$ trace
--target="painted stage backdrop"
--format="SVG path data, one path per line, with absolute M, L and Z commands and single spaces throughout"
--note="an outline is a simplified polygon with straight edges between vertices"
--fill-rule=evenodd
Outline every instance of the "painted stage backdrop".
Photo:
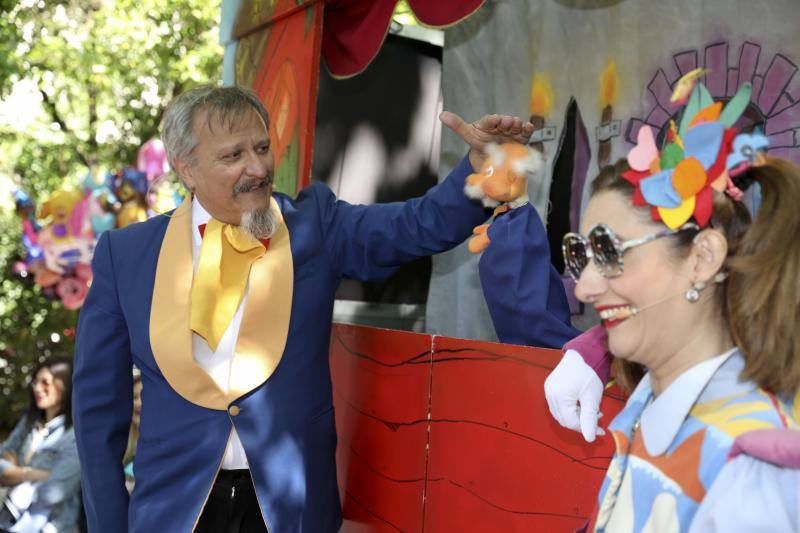
M 265 103 L 272 119 L 270 132 L 276 157 L 276 190 L 293 195 L 309 184 L 310 177 L 319 68 L 322 55 L 329 72 L 337 80 L 361 74 L 378 53 L 388 34 L 393 12 L 398 0 L 222 0 L 221 12 L 220 39 L 225 49 L 223 65 L 223 81 L 252 87 Z M 445 27 L 467 18 L 483 4 L 484 0 L 407 0 L 407 4 L 421 23 L 431 27 Z
M 252 88 L 265 104 L 270 116 L 270 137 L 276 161 L 275 189 L 293 196 L 309 183 L 321 46 L 323 0 L 308 0 L 301 2 L 294 0 L 242 0 L 240 5 L 228 9 L 239 9 L 231 36 L 238 41 L 235 51 L 234 83 Z
M 750 104 L 737 126 L 743 129 L 761 128 L 770 139 L 770 154 L 800 161 L 800 77 L 797 73 L 800 56 L 800 41 L 795 37 L 800 24 L 800 4 L 795 0 L 754 1 L 750 0 L 519 0 L 487 2 L 475 15 L 446 31 L 443 59 L 443 107 L 473 120 L 486 112 L 514 114 L 531 120 L 536 128 L 531 144 L 543 153 L 549 165 L 539 179 L 529 181 L 529 194 L 540 215 L 547 221 L 553 264 L 561 271 L 560 243 L 563 234 L 578 228 L 591 181 L 600 167 L 626 155 L 643 123 L 662 133 L 677 110 L 668 101 L 675 82 L 685 73 L 700 66 L 708 71 L 702 79 L 715 99 L 731 98 L 741 84 L 749 81 L 754 87 Z M 496 339 L 477 276 L 477 259 L 463 246 L 435 258 L 427 308 L 427 331 L 453 336 L 478 339 Z M 463 156 L 463 143 L 448 132 L 442 132 L 441 176 Z M 591 320 L 578 305 L 572 309 L 578 326 Z M 758 190 L 753 186 L 746 199 L 751 208 L 758 206 Z
M 562 428 L 549 416 L 542 383 L 560 359 L 560 351 L 482 342 L 340 324 L 333 327 L 330 360 L 338 441 L 337 468 L 345 522 L 342 533 L 373 532 L 572 531 L 583 525 L 592 510 L 614 447 L 611 435 L 601 436 L 592 444 L 585 443 L 579 433 Z M 606 421 L 614 417 L 624 403 L 618 389 L 608 389 L 600 407 Z

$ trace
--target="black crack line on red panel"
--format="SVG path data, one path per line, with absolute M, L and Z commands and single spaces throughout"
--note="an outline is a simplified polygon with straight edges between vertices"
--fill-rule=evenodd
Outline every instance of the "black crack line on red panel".
M 508 509 L 496 504 L 472 490 L 457 482 L 445 477 L 439 477 L 435 478 L 428 478 L 427 482 L 435 482 L 446 481 L 451 484 L 468 492 L 475 497 L 481 500 L 492 507 L 508 513 L 524 515 L 536 515 L 562 517 L 586 520 L 585 516 L 556 513 L 529 511 L 516 511 Z M 422 482 L 424 478 L 406 479 L 400 479 L 394 478 L 382 473 L 362 456 L 358 453 L 349 441 L 340 437 L 340 441 L 344 441 L 351 453 L 370 471 L 377 476 L 391 482 L 401 484 Z M 611 457 L 605 457 L 595 456 L 588 459 L 611 459 Z M 353 497 L 354 500 L 363 508 L 365 507 Z M 352 493 L 346 492 L 352 497 Z
M 401 484 L 420 483 L 424 482 L 424 477 L 405 479 L 394 478 L 381 472 L 361 455 L 355 448 L 350 441 L 340 436 L 338 436 L 340 442 L 344 442 L 351 453 L 372 472 L 376 475 L 388 481 Z
M 369 514 L 374 517 L 396 530 L 402 533 L 403 530 L 367 507 L 362 503 L 349 491 L 345 489 L 345 494 L 360 507 Z
M 503 355 L 488 351 L 482 350 L 476 350 L 469 348 L 436 350 L 433 354 L 433 361 L 425 357 L 431 354 L 428 350 L 413 357 L 397 363 L 387 363 L 379 360 L 369 355 L 354 350 L 345 344 L 343 340 L 337 335 L 334 335 L 336 339 L 347 352 L 354 356 L 371 362 L 380 366 L 396 368 L 405 365 L 434 364 L 446 362 L 461 361 L 467 361 L 471 362 L 480 361 L 492 361 L 509 360 L 517 362 L 533 367 L 552 371 L 554 367 L 539 364 L 518 357 Z M 468 352 L 487 355 L 490 357 L 460 357 L 436 358 L 437 354 L 444 353 L 461 353 Z M 616 394 L 604 393 L 604 397 L 625 403 L 627 399 Z
M 431 367 L 428 378 L 429 379 L 428 392 L 427 414 L 428 422 L 425 434 L 426 439 L 425 448 L 425 457 L 424 470 L 425 482 L 423 485 L 423 493 L 421 514 L 422 528 L 422 533 L 425 533 L 426 517 L 426 509 L 428 493 L 428 487 L 430 463 L 430 445 L 431 429 L 432 425 L 430 421 L 430 413 L 432 412 L 433 392 L 433 372 Z M 430 336 L 430 354 L 435 352 L 436 341 L 435 336 Z
M 379 360 L 367 354 L 362 353 L 355 350 L 346 345 L 339 335 L 334 335 L 336 340 L 347 352 L 356 357 L 367 360 L 384 367 L 398 367 L 413 364 L 430 364 L 430 358 L 431 352 L 428 350 L 420 353 L 410 358 L 397 363 L 387 363 Z
M 527 435 L 502 428 L 489 424 L 481 422 L 463 419 L 421 419 L 404 422 L 393 422 L 365 412 L 343 398 L 349 407 L 363 416 L 372 419 L 381 423 L 391 430 L 395 431 L 404 426 L 408 427 L 423 424 L 433 424 L 437 423 L 444 424 L 467 424 L 474 425 L 513 435 L 538 444 L 547 448 L 571 460 L 588 468 L 598 470 L 604 471 L 608 468 L 595 466 L 587 463 L 585 459 L 580 459 L 569 454 L 543 441 Z
M 451 349 L 440 349 L 435 351 L 433 355 L 433 364 L 437 363 L 457 361 L 493 361 L 508 360 L 518 362 L 533 367 L 549 370 L 553 370 L 554 367 L 537 363 L 517 356 L 505 355 L 485 350 L 478 350 L 471 348 L 455 348 Z M 468 353 L 480 354 L 484 357 L 438 357 L 438 354 L 455 354 L 467 352 Z
M 336 341 L 349 353 L 354 356 L 374 363 L 381 366 L 388 367 L 398 367 L 406 365 L 415 365 L 456 361 L 468 361 L 472 362 L 483 361 L 493 361 L 508 360 L 518 362 L 529 366 L 548 370 L 552 370 L 553 366 L 538 364 L 529 360 L 514 356 L 504 355 L 485 350 L 478 350 L 470 348 L 452 349 L 437 350 L 433 355 L 434 359 L 430 361 L 431 351 L 425 351 L 408 359 L 395 363 L 388 363 L 381 361 L 370 355 L 357 351 L 346 345 L 339 335 L 334 335 Z M 436 359 L 436 354 L 445 353 L 462 353 L 464 352 L 480 354 L 485 357 L 460 357 L 442 358 Z
M 585 516 L 562 513 L 558 513 L 537 511 L 526 511 L 514 510 L 503 507 L 491 501 L 465 486 L 455 481 L 448 479 L 447 481 L 451 484 L 462 489 L 492 507 L 504 512 L 512 514 L 521 515 L 544 516 L 548 516 L 581 520 L 587 520 Z

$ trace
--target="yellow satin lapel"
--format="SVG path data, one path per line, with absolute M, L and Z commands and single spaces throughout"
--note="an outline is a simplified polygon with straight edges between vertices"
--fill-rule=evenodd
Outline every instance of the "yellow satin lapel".
M 292 303 L 294 278 L 290 236 L 277 203 L 273 198 L 270 205 L 280 222 L 279 228 L 270 241 L 268 251 L 252 264 L 246 302 L 231 370 L 229 398 L 235 399 L 261 385 L 271 376 L 281 359 L 287 342 Z
M 190 328 L 190 298 L 193 274 L 191 212 L 191 202 L 187 199 L 174 213 L 168 225 L 159 256 L 154 287 L 150 320 L 150 336 L 153 355 L 162 373 L 172 388 L 187 400 L 197 405 L 212 409 L 225 410 L 232 401 L 258 387 L 270 377 L 281 359 L 287 342 L 292 301 L 294 276 L 289 233 L 276 202 L 272 198 L 271 207 L 280 219 L 279 229 L 271 239 L 268 252 L 253 264 L 249 278 L 248 293 L 232 366 L 229 391 L 227 396 L 206 372 L 196 364 L 192 352 L 192 332 Z
M 192 332 L 190 328 L 190 297 L 193 273 L 191 213 L 191 201 L 187 198 L 171 216 L 161 247 L 157 267 L 150 314 L 150 340 L 154 359 L 165 378 L 172 388 L 188 401 L 206 408 L 225 410 L 230 402 L 224 393 L 207 373 L 195 363 L 192 351 Z

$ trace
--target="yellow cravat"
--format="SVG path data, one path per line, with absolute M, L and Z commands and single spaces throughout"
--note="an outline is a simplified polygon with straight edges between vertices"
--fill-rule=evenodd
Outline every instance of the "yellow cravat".
M 252 264 L 265 253 L 266 247 L 258 240 L 236 226 L 229 225 L 212 218 L 206 225 L 200 250 L 199 265 L 192 284 L 191 295 L 190 328 L 207 341 L 212 351 L 216 351 L 220 340 L 236 312 L 243 298 Z

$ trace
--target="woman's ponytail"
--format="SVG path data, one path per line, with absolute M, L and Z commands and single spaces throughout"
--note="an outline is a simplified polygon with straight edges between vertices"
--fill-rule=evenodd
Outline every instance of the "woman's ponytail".
M 749 169 L 747 177 L 761 184 L 762 202 L 755 219 L 735 246 L 726 264 L 729 274 L 727 282 L 727 311 L 733 338 L 744 354 L 746 363 L 742 377 L 756 382 L 762 387 L 781 394 L 796 394 L 800 385 L 800 280 L 800 169 L 793 163 L 780 159 L 768 158 L 765 165 Z

